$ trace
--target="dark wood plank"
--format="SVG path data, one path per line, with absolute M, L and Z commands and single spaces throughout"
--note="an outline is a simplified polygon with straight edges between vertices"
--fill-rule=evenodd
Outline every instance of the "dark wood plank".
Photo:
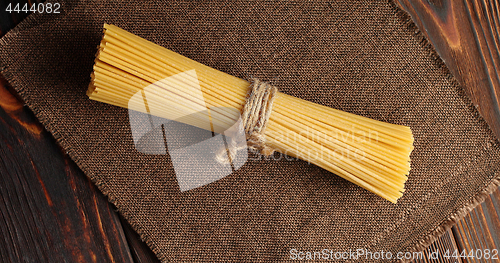
M 149 247 L 141 240 L 139 234 L 136 233 L 128 222 L 122 217 L 120 217 L 124 229 L 125 235 L 129 244 L 133 258 L 136 263 L 156 263 L 160 262 L 159 260 Z
M 38 122 L 32 113 L 14 96 L 5 88 L 6 82 L 0 78 L 0 259 L 5 262 L 133 262 L 132 256 L 119 219 L 113 207 L 61 149 L 52 137 Z
M 472 211 L 453 228 L 453 232 L 460 252 L 465 250 L 467 254 L 472 251 L 476 252 L 479 250 L 482 252 L 491 251 L 500 248 L 500 193 L 497 191 L 490 195 L 482 204 Z M 467 262 L 500 262 L 500 255 L 498 255 L 498 259 L 480 259 L 475 256 L 467 259 Z
M 120 221 L 112 207 L 69 159 L 55 145 L 53 140 L 34 119 L 27 109 L 12 96 L 5 96 L 5 89 L 0 89 L 0 105 L 3 110 L 0 114 L 0 196 L 0 243 L 0 257 L 5 260 L 24 261 L 108 261 L 127 262 L 132 258 L 137 262 L 157 262 L 157 258 L 125 221 Z M 499 6 L 498 2 L 471 1 L 467 2 L 400 0 L 401 6 L 411 13 L 414 20 L 434 46 L 451 71 L 464 86 L 495 133 L 499 136 L 498 80 Z M 465 219 L 430 247 L 421 262 L 458 262 L 447 258 L 430 259 L 430 252 L 489 246 L 494 245 L 498 247 L 500 228 L 498 216 L 500 199 L 497 192 Z M 9 29 L 4 22 L 14 24 L 20 21 L 21 17 L 9 16 L 8 20 L 1 20 L 0 36 Z M 65 170 L 63 178 L 60 169 Z
M 453 253 L 457 251 L 459 256 L 464 250 L 468 256 L 472 250 L 475 254 L 478 249 L 484 253 L 486 250 L 490 251 L 500 248 L 500 193 L 498 190 L 488 196 L 482 204 L 478 206 L 455 225 L 452 229 L 447 231 L 444 235 L 430 246 L 424 254 L 424 259 L 420 260 L 416 260 L 413 262 L 500 262 L 500 253 L 498 260 L 492 259 L 478 259 L 476 256 L 467 258 L 453 257 Z M 431 253 L 435 253 L 438 257 L 431 257 Z M 446 250 L 450 253 L 445 254 Z
M 32 207 L 31 203 L 19 199 L 19 192 L 9 192 L 4 197 L 4 192 L 0 191 L 0 235 L 5 238 L 0 240 L 0 259 L 4 261 L 19 262 L 24 261 L 45 262 L 159 262 L 155 255 L 126 221 L 116 213 L 114 208 L 67 156 L 59 150 L 54 140 L 36 120 L 30 110 L 23 106 L 22 100 L 14 90 L 8 86 L 0 75 L 0 106 L 3 110 L 1 117 L 4 121 L 0 123 L 0 130 L 7 131 L 8 139 L 3 140 L 8 149 L 16 154 L 2 152 L 5 147 L 0 148 L 0 172 L 0 184 L 4 180 L 13 180 L 13 183 L 19 183 L 18 172 L 11 174 L 12 165 L 23 168 L 24 183 L 31 188 L 23 190 L 23 194 L 32 196 L 31 202 L 42 202 L 38 206 L 27 212 L 9 207 L 14 203 L 18 206 Z M 9 3 L 31 4 L 45 2 L 42 0 L 16 1 L 0 0 L 0 37 L 26 17 L 27 13 L 9 13 L 3 12 Z M 10 144 L 10 140 L 18 141 L 18 143 L 33 148 L 31 155 Z M 31 244 L 35 249 L 27 250 L 23 244 Z M 40 224 L 50 229 L 38 228 Z M 41 161 L 40 156 L 49 156 Z M 26 217 L 35 213 L 39 216 Z M 42 192 L 45 199 L 40 197 Z
M 500 80 L 499 76 L 500 64 L 500 18 L 499 14 L 500 6 L 499 1 L 459 0 L 461 1 L 441 0 L 426 1 L 422 0 L 399 0 L 399 5 L 409 13 L 420 30 L 431 43 L 450 71 L 465 89 L 469 96 L 498 138 L 500 138 L 500 112 L 499 108 L 500 90 Z M 499 197 L 498 190 L 452 228 L 452 232 L 444 236 L 429 248 L 433 251 L 445 249 L 469 252 L 478 249 L 494 249 L 500 247 Z M 441 258 L 434 260 L 428 258 L 426 262 L 445 262 L 451 258 Z M 466 258 L 463 262 L 491 262 Z M 456 244 L 447 243 L 448 236 L 452 237 Z M 462 260 L 454 258 L 454 262 Z
M 398 0 L 399 5 L 409 13 L 420 30 L 432 44 L 451 72 L 465 89 L 469 96 L 498 138 L 500 138 L 500 111 L 499 107 L 500 93 L 500 78 L 499 74 L 500 68 L 500 5 L 498 1 L 492 0 L 459 0 L 455 1 L 449 0 Z
M 500 233 L 500 191 L 498 190 L 489 196 L 481 205 L 483 218 L 482 219 L 483 224 L 488 225 L 489 234 L 488 238 L 489 242 L 492 247 L 500 248 L 500 235 L 497 234 Z M 496 235 L 493 233 L 497 233 Z
M 0 0 L 0 36 L 2 36 L 15 25 L 16 25 L 32 12 L 10 12 L 10 13 L 6 11 L 8 4 L 13 4 L 15 5 L 10 7 L 14 8 L 19 2 L 21 10 L 26 3 L 30 6 L 35 3 L 40 3 L 45 1 L 42 0 Z
M 416 259 L 412 262 L 418 263 L 431 262 L 436 262 L 457 263 L 462 262 L 460 259 L 458 260 L 452 258 L 448 258 L 443 256 L 443 252 L 447 250 L 454 250 L 458 249 L 457 245 L 455 241 L 454 235 L 451 230 L 448 230 L 443 236 L 432 244 L 423 254 L 423 259 Z

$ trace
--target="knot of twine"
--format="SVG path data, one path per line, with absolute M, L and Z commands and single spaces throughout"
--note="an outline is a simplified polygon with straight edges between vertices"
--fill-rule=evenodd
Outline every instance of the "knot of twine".
M 263 82 L 254 77 L 251 83 L 251 87 L 247 96 L 245 104 L 242 110 L 241 119 L 241 124 L 240 128 L 244 131 L 246 138 L 246 145 L 241 145 L 236 138 L 238 136 L 230 136 L 230 140 L 227 141 L 227 150 L 223 149 L 217 153 L 217 160 L 222 163 L 228 163 L 232 161 L 239 150 L 245 149 L 248 147 L 259 152 L 265 156 L 269 156 L 274 152 L 273 148 L 266 145 L 266 141 L 264 133 L 268 123 L 272 110 L 273 103 L 277 89 L 277 88 L 267 82 Z

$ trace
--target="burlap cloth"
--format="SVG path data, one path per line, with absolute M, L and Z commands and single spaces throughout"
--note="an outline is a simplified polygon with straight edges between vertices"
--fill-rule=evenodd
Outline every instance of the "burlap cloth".
M 279 1 L 186 1 L 182 2 L 160 1 L 61 1 L 61 14 L 33 14 L 0 40 L 0 68 L 2 73 L 77 164 L 97 185 L 153 250 L 161 260 L 181 261 L 202 260 L 209 261 L 288 260 L 291 248 L 303 251 L 364 249 L 390 252 L 422 250 L 498 185 L 500 152 L 498 143 L 472 104 L 407 16 L 392 3 L 384 0 L 359 2 L 346 0 L 333 2 Z M 102 27 L 104 22 L 114 24 L 202 63 L 239 77 L 269 80 L 283 92 L 321 104 L 380 120 L 410 126 L 415 134 L 415 149 L 412 155 L 412 168 L 404 195 L 396 206 L 320 168 L 302 161 L 274 160 L 248 161 L 241 169 L 217 182 L 183 193 L 179 190 L 169 155 L 147 155 L 136 151 L 132 140 L 127 110 L 89 100 L 85 94 L 90 78 L 96 48 L 102 35 Z

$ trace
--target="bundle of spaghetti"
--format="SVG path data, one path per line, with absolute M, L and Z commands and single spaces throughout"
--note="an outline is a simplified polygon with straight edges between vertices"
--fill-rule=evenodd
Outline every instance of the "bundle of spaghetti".
M 248 81 L 224 73 L 192 60 L 112 25 L 105 24 L 103 37 L 97 54 L 89 88 L 87 93 L 90 99 L 155 115 L 162 118 L 175 119 L 182 117 L 182 122 L 219 133 L 225 130 L 237 121 L 246 102 L 250 85 Z M 410 154 L 413 149 L 413 136 L 410 127 L 387 123 L 345 112 L 277 92 L 274 99 L 271 113 L 264 134 L 266 144 L 279 152 L 310 162 L 378 195 L 394 203 L 402 196 L 410 167 Z M 185 116 L 190 104 L 208 108 L 209 126 L 199 119 L 204 116 L 194 115 Z M 176 84 L 168 83 L 164 79 L 193 70 L 196 74 L 188 75 L 182 80 L 173 80 Z M 133 96 L 139 92 L 148 92 L 147 108 L 140 97 Z M 194 95 L 201 88 L 202 97 Z

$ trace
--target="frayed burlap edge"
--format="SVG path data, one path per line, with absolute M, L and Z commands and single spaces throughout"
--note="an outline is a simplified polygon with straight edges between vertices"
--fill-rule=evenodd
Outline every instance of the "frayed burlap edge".
M 454 211 L 435 228 L 431 230 L 427 233 L 419 240 L 414 245 L 409 248 L 409 252 L 425 252 L 429 246 L 437 240 L 462 219 L 471 211 L 483 202 L 488 196 L 496 191 L 500 185 L 500 174 L 498 174 L 481 190 L 476 195 L 472 196 L 469 202 Z M 437 67 L 441 69 L 447 78 L 456 88 L 463 100 L 476 114 L 481 124 L 486 127 L 491 136 L 495 137 L 489 126 L 480 114 L 457 80 L 450 71 L 435 49 L 432 44 L 425 36 L 416 25 L 409 14 L 404 10 L 395 2 L 397 0 L 388 0 L 389 4 L 406 29 L 415 36 L 423 48 L 431 58 Z M 410 262 L 412 261 L 403 259 L 402 262 Z M 495 144 L 499 144 L 498 137 Z
M 30 103 L 29 96 L 26 91 L 17 79 L 15 75 L 8 71 L 8 68 L 0 55 L 0 74 L 2 74 L 8 82 L 19 94 L 22 98 L 25 105 L 27 105 L 47 131 L 52 134 L 52 135 L 60 146 L 65 150 L 68 155 L 77 165 L 83 172 L 92 181 L 108 200 L 111 203 L 116 207 L 120 215 L 124 217 L 126 221 L 130 224 L 132 228 L 155 254 L 161 262 L 168 262 L 168 258 L 164 255 L 158 247 L 142 228 L 139 223 L 123 212 L 124 205 L 116 198 L 113 195 L 104 182 L 100 181 L 92 171 L 83 163 L 69 143 L 65 141 L 61 134 L 55 129 L 50 120 L 44 118 L 40 109 Z M 32 24 L 36 22 L 37 16 L 40 14 L 36 13 L 26 18 L 14 28 L 1 38 L 0 39 L 0 44 L 7 44 L 12 41 L 17 34 L 22 30 L 30 28 Z
M 40 114 L 41 112 L 38 108 L 30 103 L 26 91 L 19 85 L 15 76 L 6 70 L 7 68 L 3 66 L 3 62 L 0 60 L 0 72 L 14 89 L 24 98 L 24 103 L 32 110 L 34 114 L 47 131 L 52 135 L 60 146 L 65 150 L 68 155 L 91 181 L 95 184 L 100 191 L 107 197 L 108 201 L 114 205 L 121 216 L 123 216 L 127 222 L 131 225 L 132 229 L 138 233 L 142 241 L 146 243 L 151 250 L 152 250 L 161 262 L 168 262 L 168 260 L 160 251 L 160 250 L 148 235 L 143 230 L 139 223 L 134 220 L 125 213 L 123 211 L 124 205 L 115 198 L 104 182 L 100 181 L 92 171 L 82 162 L 69 143 L 67 143 L 58 131 L 53 126 L 50 121 L 46 119 Z M 0 41 L 2 44 L 3 37 Z
M 118 211 L 139 235 L 141 238 L 162 262 L 168 262 L 168 258 L 162 254 L 158 247 L 144 231 L 136 221 L 123 212 L 122 205 L 113 195 L 103 182 L 99 181 L 94 173 L 84 165 L 71 146 L 66 142 L 58 131 L 53 126 L 49 120 L 43 117 L 40 110 L 29 102 L 29 97 L 26 91 L 13 74 L 8 71 L 8 68 L 0 56 L 0 72 L 14 89 L 21 95 L 24 100 L 26 105 L 32 110 L 37 118 L 54 137 L 60 146 L 64 148 L 68 155 L 108 199 L 111 203 L 115 205 Z M 409 252 L 417 252 L 424 251 L 435 241 L 477 206 L 481 203 L 500 186 L 500 174 L 496 176 L 466 204 L 451 214 L 435 228 L 427 233 L 411 247 L 409 248 Z M 486 127 L 490 134 L 494 136 L 488 125 L 477 111 L 472 102 L 435 50 L 430 42 L 425 38 L 424 34 L 420 31 L 407 12 L 403 10 L 392 0 L 387 0 L 395 14 L 401 21 L 403 26 L 413 34 L 432 59 L 437 67 L 443 70 L 448 80 L 454 85 L 464 101 L 473 111 L 480 122 Z M 6 44 L 13 40 L 16 35 L 21 31 L 28 28 L 35 23 L 39 14 L 31 14 L 17 26 L 0 39 L 0 43 Z M 496 143 L 498 146 L 498 139 Z

